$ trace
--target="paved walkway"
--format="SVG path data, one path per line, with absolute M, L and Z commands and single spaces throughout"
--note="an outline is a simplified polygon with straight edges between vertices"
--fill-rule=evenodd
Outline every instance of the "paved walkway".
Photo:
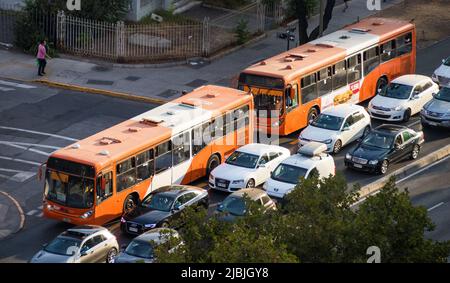
M 48 61 L 47 75 L 43 78 L 52 83 L 57 83 L 61 86 L 71 87 L 76 86 L 78 90 L 97 92 L 105 94 L 124 96 L 143 97 L 147 100 L 161 103 L 175 98 L 181 95 L 182 90 L 190 90 L 204 84 L 214 84 L 230 86 L 232 79 L 243 69 L 252 64 L 286 50 L 286 41 L 278 38 L 275 33 L 285 31 L 281 28 L 272 32 L 265 38 L 255 43 L 240 49 L 210 63 L 194 65 L 189 64 L 169 67 L 151 68 L 147 67 L 143 68 L 118 66 L 103 64 L 96 64 L 79 60 L 56 58 Z M 37 75 L 37 69 L 35 59 L 31 56 L 4 50 L 0 50 L 0 77 L 9 78 L 30 82 L 40 79 Z M 333 17 L 325 34 L 335 31 L 359 19 L 364 18 L 379 12 L 367 10 L 367 0 L 352 0 L 347 11 L 343 12 L 343 4 L 334 7 Z M 309 25 L 310 31 L 318 25 L 318 16 L 310 18 Z M 387 8 L 403 0 L 392 0 L 382 4 L 382 8 Z
M 19 204 L 11 197 L 7 194 L 0 191 L 0 241 L 4 239 L 10 235 L 19 231 L 23 227 L 24 221 L 24 217 L 23 212 Z

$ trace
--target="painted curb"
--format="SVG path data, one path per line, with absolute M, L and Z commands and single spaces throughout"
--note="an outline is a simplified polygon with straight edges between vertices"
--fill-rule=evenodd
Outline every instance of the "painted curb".
M 395 176 L 397 180 L 401 179 L 408 176 L 417 171 L 429 165 L 450 155 L 450 145 L 448 145 L 423 157 L 416 161 L 381 178 L 369 184 L 364 186 L 359 190 L 360 196 L 360 200 L 365 198 L 378 191 L 386 184 L 390 177 Z
M 136 101 L 142 102 L 146 102 L 156 104 L 164 104 L 168 102 L 168 100 L 159 99 L 155 98 L 140 96 L 127 93 L 112 91 L 94 88 L 85 87 L 81 86 L 63 83 L 46 80 L 38 79 L 31 82 L 43 84 L 52 87 L 60 88 L 88 93 L 99 94 L 119 98 Z
M 16 207 L 19 212 L 20 217 L 20 221 L 19 228 L 15 231 L 11 233 L 14 234 L 15 234 L 19 232 L 24 227 L 25 219 L 25 215 L 22 208 L 17 200 L 15 200 L 12 196 L 7 193 L 3 191 L 0 191 L 0 193 L 4 195 L 12 201 Z M 5 237 L 5 238 L 9 236 L 9 235 Z

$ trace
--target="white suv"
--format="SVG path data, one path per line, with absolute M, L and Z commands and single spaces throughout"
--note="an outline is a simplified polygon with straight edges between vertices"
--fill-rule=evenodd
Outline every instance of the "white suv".
M 327 152 L 338 153 L 342 148 L 344 146 L 356 140 L 369 132 L 371 125 L 371 119 L 364 107 L 357 105 L 344 104 L 326 109 L 307 127 L 303 130 L 299 136 L 299 146 L 303 146 L 311 141 L 321 142 L 327 145 Z
M 280 163 L 274 171 L 263 187 L 271 197 L 281 199 L 287 194 L 295 188 L 301 177 L 308 178 L 314 174 L 318 174 L 320 178 L 323 178 L 335 175 L 335 165 L 333 157 L 326 153 L 327 147 L 325 144 L 316 142 L 310 142 L 299 149 L 297 154 L 293 155 Z
M 432 76 L 433 81 L 438 84 L 442 87 L 450 87 L 450 57 L 447 58 L 442 60 L 442 65 L 439 66 L 434 72 Z

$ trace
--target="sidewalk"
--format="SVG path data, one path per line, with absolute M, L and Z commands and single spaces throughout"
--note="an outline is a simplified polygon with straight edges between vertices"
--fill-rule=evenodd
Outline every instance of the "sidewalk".
M 0 241 L 4 239 L 10 235 L 19 231 L 23 227 L 24 221 L 24 217 L 23 212 L 19 205 L 15 200 L 5 193 L 0 191 Z
M 0 50 L 0 77 L 29 82 L 35 82 L 43 80 L 50 85 L 72 89 L 157 103 L 163 103 L 180 96 L 183 89 L 188 91 L 205 84 L 214 84 L 226 86 L 230 86 L 232 79 L 242 70 L 250 65 L 286 50 L 286 41 L 276 38 L 276 32 L 285 32 L 284 27 L 269 33 L 267 37 L 255 43 L 240 49 L 210 63 L 155 68 L 138 66 L 120 66 L 109 64 L 97 64 L 76 60 L 56 58 L 48 61 L 47 73 L 46 77 L 38 77 L 36 63 L 34 57 L 15 52 Z M 335 31 L 347 25 L 356 21 L 358 17 L 361 19 L 377 13 L 378 11 L 368 11 L 367 6 L 367 0 L 352 0 L 346 12 L 342 12 L 344 5 L 342 4 L 334 7 L 333 17 L 325 34 Z M 318 25 L 318 15 L 309 20 L 309 32 Z M 381 4 L 383 9 L 402 2 L 402 0 L 391 0 Z

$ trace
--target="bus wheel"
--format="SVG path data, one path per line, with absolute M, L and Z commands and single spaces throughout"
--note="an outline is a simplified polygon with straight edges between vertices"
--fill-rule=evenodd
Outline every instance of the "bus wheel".
M 386 78 L 384 77 L 380 77 L 377 82 L 375 93 L 375 95 L 379 94 L 379 90 L 382 89 L 388 85 L 388 82 Z
M 219 159 L 218 155 L 214 154 L 215 155 L 212 155 L 208 161 L 206 171 L 206 172 L 208 178 L 210 174 L 213 170 L 215 168 L 220 164 L 220 157 Z
M 313 121 L 315 120 L 318 115 L 318 112 L 316 108 L 314 107 L 310 109 L 308 113 L 308 117 L 307 120 L 308 118 L 307 122 L 308 120 L 308 125 Z
M 137 205 L 137 200 L 135 196 L 131 194 L 129 195 L 128 195 L 124 202 L 123 211 L 126 212 L 133 210 Z

